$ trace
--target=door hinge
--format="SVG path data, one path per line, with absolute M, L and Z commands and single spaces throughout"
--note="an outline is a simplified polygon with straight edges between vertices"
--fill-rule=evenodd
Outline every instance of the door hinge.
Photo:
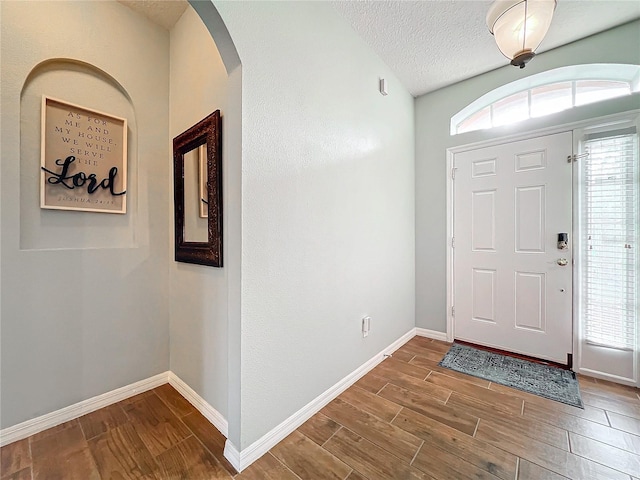
M 587 151 L 583 152 L 585 153 L 579 154 L 575 154 L 567 156 L 567 163 L 577 162 L 580 159 L 585 158 L 589 156 L 589 152 Z
M 452 237 L 451 242 L 451 247 L 454 248 L 455 248 L 455 237 Z
M 452 306 L 451 309 L 451 316 L 454 317 L 455 317 L 455 306 Z
M 452 167 L 451 170 L 451 177 L 454 181 L 455 180 L 455 176 L 457 168 L 458 167 Z

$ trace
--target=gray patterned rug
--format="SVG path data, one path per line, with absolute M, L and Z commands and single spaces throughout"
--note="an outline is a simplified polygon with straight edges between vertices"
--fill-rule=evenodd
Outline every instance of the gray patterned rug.
M 439 364 L 440 366 L 507 386 L 563 403 L 584 409 L 581 398 L 578 381 L 572 371 L 550 366 L 474 348 L 466 345 L 454 343 Z

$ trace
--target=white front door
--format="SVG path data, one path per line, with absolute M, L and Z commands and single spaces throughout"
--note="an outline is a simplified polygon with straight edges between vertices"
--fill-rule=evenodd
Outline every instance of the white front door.
M 558 249 L 558 233 L 572 234 L 572 167 L 567 158 L 572 152 L 572 132 L 556 134 L 454 154 L 454 232 L 455 246 L 453 250 L 454 271 L 454 337 L 458 339 L 566 364 L 572 349 L 572 264 L 571 237 L 565 250 Z

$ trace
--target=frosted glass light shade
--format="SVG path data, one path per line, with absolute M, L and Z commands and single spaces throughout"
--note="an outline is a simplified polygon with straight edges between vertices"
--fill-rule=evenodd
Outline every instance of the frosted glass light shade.
M 511 64 L 522 68 L 535 55 L 535 51 L 538 47 L 549 29 L 556 5 L 556 0 L 498 0 L 493 3 L 487 15 L 487 25 L 490 31 L 494 36 L 499 49 L 505 56 L 511 60 Z

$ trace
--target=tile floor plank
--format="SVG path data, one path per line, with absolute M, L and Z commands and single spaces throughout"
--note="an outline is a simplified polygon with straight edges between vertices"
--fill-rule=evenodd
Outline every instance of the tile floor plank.
M 513 480 L 516 474 L 517 464 L 517 457 L 486 442 L 479 440 L 430 418 L 424 416 L 405 408 L 400 413 L 392 423 L 415 435 L 425 441 L 424 449 L 432 446 L 447 451 L 496 476 L 504 480 Z
M 347 478 L 346 480 L 368 480 L 368 479 L 354 470 Z
M 160 468 L 159 478 L 166 479 L 204 480 L 208 479 L 225 480 L 225 479 L 232 480 L 231 476 L 213 456 L 204 447 L 195 436 L 190 436 L 185 440 L 172 447 L 155 458 Z
M 370 372 L 357 381 L 354 385 L 375 394 L 383 388 L 389 381 L 385 378 L 377 375 L 371 372 Z
M 242 472 L 235 477 L 235 480 L 299 480 L 300 478 L 287 468 L 270 453 L 267 453 Z
M 439 366 L 437 362 L 430 360 L 419 355 L 415 355 L 410 363 L 430 369 L 433 372 L 437 372 L 447 376 L 473 384 L 481 387 L 488 388 L 490 384 L 490 381 L 462 373 Z
M 631 453 L 589 438 L 569 432 L 572 453 L 596 462 L 613 466 L 615 469 L 634 476 L 640 476 L 640 456 Z
M 32 476 L 31 467 L 27 467 L 25 468 L 20 470 L 9 475 L 5 476 L 2 477 L 2 480 L 32 480 Z
M 154 391 L 152 389 L 137 394 L 121 401 L 119 404 L 126 413 L 131 406 L 131 405 L 136 403 L 147 397 L 152 396 L 156 396 Z
M 606 413 L 610 423 L 611 427 L 616 429 L 630 433 L 636 435 L 640 435 L 640 420 L 634 418 L 608 411 Z
M 438 448 L 431 445 L 425 444 L 416 456 L 412 466 L 428 474 L 436 479 L 448 480 L 453 478 L 457 480 L 498 480 L 499 478 L 483 470 L 451 453 Z
M 29 436 L 31 443 L 36 442 L 47 437 L 52 435 L 57 434 L 67 429 L 75 427 L 79 425 L 78 419 L 73 419 L 75 420 L 68 421 L 35 434 L 30 437 Z
M 640 398 L 638 398 L 638 389 L 621 385 L 615 385 L 602 381 L 598 381 L 598 383 L 580 383 L 580 391 L 583 392 L 602 397 L 616 400 L 624 402 L 629 402 L 633 404 L 640 405 Z
M 322 445 L 342 426 L 337 423 L 322 413 L 318 412 L 298 428 L 298 430 L 319 445 Z
M 154 457 L 162 453 L 188 437 L 191 433 L 189 430 L 156 395 L 149 395 L 134 403 L 127 407 L 127 413 L 131 419 L 141 439 Z
M 524 400 L 526 404 L 536 405 L 548 409 L 567 414 L 584 418 L 605 425 L 609 425 L 604 409 L 593 407 L 589 405 L 584 405 L 584 409 L 568 405 L 516 389 L 491 382 L 490 389 L 505 394 L 515 396 Z
M 528 461 L 524 459 L 520 459 L 518 473 L 518 480 L 565 480 L 567 477 L 562 476 Z
M 128 417 L 119 404 L 115 404 L 103 408 L 83 416 L 78 419 L 82 428 L 83 433 L 86 440 L 93 438 L 121 425 L 128 422 Z
M 502 449 L 563 476 L 583 480 L 629 480 L 628 476 L 621 472 L 542 442 L 516 434 L 494 429 L 489 422 L 484 422 L 481 419 L 475 437 L 493 444 L 497 447 Z
M 351 431 L 399 458 L 409 464 L 422 444 L 422 440 L 400 428 L 363 411 L 338 398 L 331 402 L 321 410 L 322 413 Z
M 422 367 L 398 360 L 392 357 L 384 360 L 379 366 L 386 371 L 392 371 L 396 373 L 401 373 L 413 377 L 420 380 L 424 380 L 431 372 L 431 370 Z
M 583 418 L 591 422 L 595 422 L 609 427 L 609 421 L 606 412 L 600 408 L 593 407 L 585 404 L 584 409 L 549 400 L 543 399 L 535 395 L 531 395 L 532 399 L 524 396 L 524 410 L 543 412 L 552 412 L 557 416 L 567 416 Z M 490 385 L 493 389 L 494 384 Z M 519 396 L 519 392 L 515 394 Z
M 325 445 L 326 449 L 359 473 L 370 479 L 417 480 L 428 480 L 432 477 L 410 466 L 384 450 L 352 432 L 346 429 L 340 429 Z
M 536 402 L 525 400 L 525 405 L 524 410 L 536 410 L 540 412 L 554 412 L 559 416 L 567 416 L 576 417 L 605 426 L 609 426 L 609 421 L 605 410 L 589 406 L 590 405 L 584 405 L 584 409 L 581 409 L 557 402 L 546 403 Z
M 538 422 L 550 424 L 574 433 L 600 441 L 607 444 L 636 454 L 640 454 L 640 436 L 635 435 L 578 417 L 557 412 L 551 409 L 525 403 L 524 417 Z
M 433 399 L 395 385 L 389 384 L 382 389 L 379 395 L 398 404 L 469 435 L 473 435 L 479 418 L 469 414 L 464 411 L 455 409 L 445 405 Z
M 513 433 L 544 442 L 567 451 L 569 450 L 567 431 L 549 424 L 518 415 L 511 415 L 498 410 L 491 405 L 470 397 L 454 392 L 447 404 L 447 405 L 465 409 L 470 413 L 477 416 L 485 421 L 489 421 L 493 427 L 502 431 Z
M 74 480 L 98 480 L 100 476 L 90 450 L 81 430 L 80 424 L 76 421 L 67 423 L 66 427 L 61 429 L 53 428 L 54 431 L 43 435 L 38 434 L 38 441 L 31 440 L 32 467 L 33 480 L 57 479 Z
M 106 432 L 89 440 L 88 444 L 102 479 L 118 478 L 125 479 L 155 479 L 158 467 L 152 456 L 131 424 L 127 423 Z
M 78 422 L 67 422 L 67 426 L 61 429 L 53 426 L 51 434 L 43 435 L 46 431 L 42 432 L 31 438 L 31 456 L 34 463 L 37 458 L 45 456 L 56 455 L 64 456 L 69 451 L 77 450 L 77 449 L 86 447 L 86 443 L 81 428 Z
M 512 396 L 496 392 L 486 388 L 471 384 L 437 372 L 433 372 L 426 380 L 428 383 L 432 383 L 441 387 L 470 397 L 492 405 L 501 410 L 510 414 L 517 415 L 521 413 L 523 402 L 522 400 Z
M 402 351 L 394 351 L 391 357 L 397 360 L 402 361 L 406 363 L 408 363 L 416 356 L 412 353 L 410 353 Z
M 0 448 L 0 477 L 4 478 L 6 476 L 13 474 L 31 466 L 31 457 L 29 443 L 29 439 L 27 438 L 12 443 Z
M 434 351 L 440 353 L 444 356 L 448 352 L 452 345 L 452 343 L 449 343 L 417 336 L 411 340 L 415 340 L 415 343 L 421 347 L 431 351 Z
M 581 396 L 584 403 L 591 406 L 604 409 L 604 410 L 630 417 L 640 420 L 640 405 L 633 402 L 624 401 L 603 397 L 598 395 L 594 395 L 588 392 L 583 392 Z
M 199 412 L 196 411 L 181 418 L 182 421 L 187 427 L 213 455 L 232 476 L 237 473 L 235 469 L 224 456 L 224 450 L 226 439 L 216 427 L 212 424 Z
M 391 422 L 402 408 L 402 407 L 377 395 L 373 394 L 354 385 L 341 394 L 339 398 L 353 405 L 358 408 L 376 416 L 381 419 L 387 422 Z
M 411 344 L 405 344 L 396 351 L 406 354 L 418 355 L 424 358 L 428 359 L 437 363 L 441 361 L 444 355 L 445 354 L 434 351 L 428 350 L 422 347 Z
M 392 366 L 384 362 L 373 369 L 374 374 L 387 378 L 388 382 L 395 385 L 412 391 L 423 396 L 435 399 L 441 402 L 445 402 L 451 393 L 451 390 L 449 390 L 409 375 L 394 370 Z
M 176 416 L 181 417 L 197 411 L 191 404 L 174 389 L 171 385 L 167 383 L 158 387 L 153 390 L 156 395 L 167 405 Z
M 321 447 L 301 433 L 296 430 L 274 447 L 271 449 L 271 453 L 281 462 L 302 479 L 319 480 L 343 480 L 351 473 L 352 468 L 331 454 L 329 450 Z M 340 429 L 331 439 L 335 438 L 343 429 Z

